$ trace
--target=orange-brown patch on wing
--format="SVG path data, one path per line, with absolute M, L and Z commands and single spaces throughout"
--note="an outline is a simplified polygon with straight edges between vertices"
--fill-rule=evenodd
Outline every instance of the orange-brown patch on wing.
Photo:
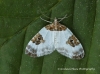
M 70 44 L 73 48 L 74 47 L 79 44 L 80 44 L 80 43 L 77 38 L 73 35 L 70 37 L 69 37 L 68 41 L 66 43 Z
M 67 27 L 63 25 L 62 25 L 59 23 L 56 24 L 52 23 L 52 24 L 45 26 L 46 29 L 52 31 L 63 31 L 67 29 Z
M 39 43 L 44 43 L 46 41 L 44 40 L 43 39 L 43 38 L 41 34 L 39 33 L 38 33 L 30 40 L 37 45 L 41 44 Z

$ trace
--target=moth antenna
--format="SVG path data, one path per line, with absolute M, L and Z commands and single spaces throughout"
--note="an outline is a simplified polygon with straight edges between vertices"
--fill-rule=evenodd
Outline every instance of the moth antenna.
M 44 15 L 45 17 L 53 20 L 53 18 L 51 18 L 42 13 L 43 17 Z
M 59 22 L 60 22 L 66 18 L 70 17 L 72 15 L 67 16 L 67 14 L 62 18 L 57 18 L 62 20 L 58 21 Z
M 44 19 L 41 17 L 40 18 L 40 19 L 49 23 L 53 23 L 50 21 L 48 21 Z

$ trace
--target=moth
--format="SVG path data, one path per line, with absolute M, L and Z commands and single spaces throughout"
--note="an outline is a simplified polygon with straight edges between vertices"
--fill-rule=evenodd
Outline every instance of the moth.
M 72 32 L 65 26 L 59 23 L 59 20 L 58 22 L 56 18 L 55 18 L 53 23 L 50 24 L 45 26 L 46 27 L 44 27 L 31 39 L 26 47 L 25 54 L 27 54 L 31 57 L 39 57 L 50 54 L 54 51 L 56 50 L 61 54 L 66 57 L 68 57 L 72 59 L 80 59 L 84 57 L 84 51 L 81 43 L 80 42 Z

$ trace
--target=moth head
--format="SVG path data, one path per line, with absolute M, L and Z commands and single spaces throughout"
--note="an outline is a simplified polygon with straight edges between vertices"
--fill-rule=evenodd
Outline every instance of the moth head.
M 54 20 L 54 25 L 57 25 L 58 22 L 56 16 Z

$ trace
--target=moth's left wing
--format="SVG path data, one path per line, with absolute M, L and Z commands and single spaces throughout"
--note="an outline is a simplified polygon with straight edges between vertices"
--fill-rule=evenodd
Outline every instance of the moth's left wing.
M 72 35 L 74 34 L 67 28 L 66 30 L 61 31 L 57 31 L 56 44 L 55 46 L 57 51 L 63 55 L 72 59 L 80 59 L 84 57 L 84 51 L 82 46 L 78 39 L 74 36 L 76 35 Z
M 27 54 L 31 56 L 32 57 L 38 57 L 52 53 L 55 49 L 54 48 L 54 36 L 53 31 L 52 33 L 49 29 L 48 31 L 44 26 L 39 32 L 40 33 L 38 33 L 31 39 L 26 47 L 25 54 Z

